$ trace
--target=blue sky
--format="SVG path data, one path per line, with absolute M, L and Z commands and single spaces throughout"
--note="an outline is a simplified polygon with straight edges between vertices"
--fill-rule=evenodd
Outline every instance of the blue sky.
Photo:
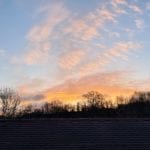
M 100 91 L 106 94 L 114 96 L 124 94 L 126 95 L 138 90 L 148 90 L 150 81 L 150 72 L 149 68 L 150 60 L 150 46 L 149 41 L 150 37 L 149 33 L 150 29 L 150 4 L 149 0 L 107 0 L 48 0 L 0 0 L 0 17 L 1 21 L 0 26 L 0 73 L 1 71 L 0 82 L 1 86 L 8 86 L 16 88 L 27 99 L 34 102 L 34 97 L 39 93 L 43 95 L 43 99 L 39 99 L 40 102 L 47 100 L 58 98 L 68 102 L 79 100 L 81 94 L 91 89 Z

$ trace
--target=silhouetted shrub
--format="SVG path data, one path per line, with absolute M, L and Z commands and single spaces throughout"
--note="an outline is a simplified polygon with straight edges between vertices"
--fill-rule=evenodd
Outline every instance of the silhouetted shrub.
M 91 118 L 98 117 L 150 117 L 150 92 L 135 92 L 132 96 L 128 98 L 121 96 L 117 97 L 116 100 L 116 105 L 112 105 L 112 101 L 108 101 L 104 95 L 100 93 L 95 91 L 91 91 L 83 95 L 84 100 L 81 102 L 77 102 L 76 105 L 64 104 L 60 101 L 58 100 L 54 100 L 48 103 L 43 104 L 41 107 L 36 107 L 32 105 L 28 105 L 21 109 L 17 116 L 15 115 L 18 109 L 18 105 L 20 104 L 20 97 L 17 97 L 18 95 L 10 90 L 9 89 L 5 89 L 0 92 L 0 97 L 2 105 L 1 114 L 2 114 L 1 118 L 7 117 L 11 118 L 13 116 L 14 118 L 14 116 L 18 118 L 29 118 L 27 119 L 34 118 L 84 118 L 93 117 Z M 3 104 L 7 103 L 8 101 L 8 106 Z

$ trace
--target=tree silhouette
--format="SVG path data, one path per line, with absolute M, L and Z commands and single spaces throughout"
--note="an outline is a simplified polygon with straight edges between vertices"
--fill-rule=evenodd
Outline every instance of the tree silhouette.
M 6 118 L 10 118 L 14 117 L 19 118 L 29 118 L 27 119 L 34 118 L 67 118 L 71 117 L 72 118 L 77 117 L 75 118 L 102 117 L 150 117 L 150 92 L 135 92 L 132 96 L 128 97 L 124 97 L 122 96 L 116 97 L 116 104 L 114 105 L 111 100 L 106 99 L 107 97 L 100 93 L 96 91 L 90 91 L 83 95 L 84 101 L 80 102 L 77 102 L 76 105 L 67 104 L 63 104 L 60 100 L 53 100 L 37 107 L 34 105 L 30 104 L 26 106 L 19 107 L 20 101 L 20 96 L 13 89 L 9 88 L 4 88 L 0 89 L 0 99 L 1 113 L 1 117 Z
M 54 100 L 52 101 L 48 103 L 48 102 L 43 105 L 43 111 L 46 113 L 51 113 L 62 112 L 63 110 L 63 105 L 61 101 L 57 100 Z
M 104 95 L 103 95 L 100 93 L 96 91 L 91 91 L 83 95 L 83 98 L 87 99 L 86 100 L 87 106 L 91 108 L 103 108 L 104 106 L 104 102 L 105 98 Z
M 16 115 L 18 108 L 18 107 L 20 103 L 20 97 L 13 89 L 9 88 L 4 88 L 0 90 L 0 99 L 1 107 L 2 115 L 6 117 L 14 117 Z

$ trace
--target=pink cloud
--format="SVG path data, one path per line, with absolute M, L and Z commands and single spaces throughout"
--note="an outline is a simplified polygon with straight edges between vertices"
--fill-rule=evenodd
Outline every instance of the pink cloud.
M 69 52 L 62 54 L 60 58 L 59 59 L 59 66 L 64 69 L 71 69 L 81 62 L 83 58 L 85 55 L 84 51 L 82 50 L 80 50 L 76 49 L 78 50 L 73 50 Z
M 85 15 L 76 14 L 76 16 L 67 9 L 62 3 L 58 3 L 52 6 L 47 5 L 41 6 L 38 12 L 38 15 L 43 15 L 42 20 L 33 26 L 29 31 L 26 37 L 27 39 L 27 45 L 24 53 L 20 60 L 24 63 L 29 65 L 36 64 L 47 63 L 48 66 L 50 64 L 48 62 L 52 56 L 53 58 L 52 54 L 56 55 L 56 61 L 54 65 L 59 68 L 54 68 L 60 73 L 59 75 L 60 77 L 58 83 L 65 80 L 69 78 L 75 78 L 79 80 L 83 85 L 79 89 L 79 82 L 74 79 L 70 81 L 66 81 L 66 85 L 56 86 L 56 88 L 50 88 L 50 94 L 54 97 L 58 94 L 67 98 L 67 94 L 74 97 L 83 91 L 93 89 L 97 90 L 104 89 L 101 91 L 111 91 L 123 88 L 124 87 L 117 87 L 113 85 L 121 76 L 106 74 L 106 78 L 101 74 L 95 75 L 98 71 L 104 72 L 108 65 L 115 65 L 116 60 L 120 62 L 125 61 L 129 61 L 129 54 L 135 55 L 136 50 L 141 48 L 141 44 L 136 42 L 130 41 L 121 41 L 122 35 L 118 33 L 118 31 L 113 30 L 113 26 L 118 25 L 119 17 L 128 13 L 126 8 L 132 9 L 136 13 L 140 14 L 140 8 L 134 4 L 130 6 L 126 0 L 112 0 L 111 3 L 104 3 L 96 8 L 95 10 L 90 12 Z M 30 84 L 28 85 L 22 85 L 21 89 L 24 92 L 28 92 L 29 88 L 30 87 L 34 89 L 34 85 Z M 103 85 L 100 89 L 98 85 L 104 82 L 102 81 L 111 81 L 111 83 Z M 111 40 L 111 46 L 106 45 L 104 40 Z M 142 24 L 138 21 L 136 21 L 137 28 L 141 28 Z M 125 34 L 132 34 L 132 29 L 127 29 Z M 73 94 L 73 90 L 77 89 L 78 93 Z M 108 27 L 108 30 L 107 29 L 107 25 L 111 25 L 112 29 Z M 15 57 L 14 61 L 18 61 L 18 57 Z M 87 76 L 91 75 L 91 81 Z M 89 81 L 89 87 L 85 86 Z M 110 86 L 114 86 L 113 90 Z M 113 41 L 118 40 L 118 43 Z M 102 80 L 98 77 L 99 75 L 102 79 Z M 54 76 L 57 75 L 55 72 Z M 105 39 L 108 37 L 110 39 Z M 119 29 L 121 28 L 117 26 Z M 106 29 L 108 32 L 106 33 Z
M 141 45 L 137 43 L 135 43 L 128 41 L 130 42 L 119 42 L 115 44 L 112 48 L 106 51 L 107 54 L 110 55 L 112 56 L 110 57 L 118 57 L 123 58 L 124 54 L 126 54 L 131 50 L 135 51 L 137 49 L 141 48 Z
M 68 52 L 75 48 L 84 50 L 85 52 L 90 44 L 95 48 L 91 42 L 93 39 L 103 38 L 101 31 L 104 31 L 104 28 L 107 23 L 113 24 L 117 22 L 117 18 L 123 13 L 125 13 L 125 9 L 121 6 L 128 6 L 135 11 L 139 11 L 138 6 L 134 5 L 128 5 L 127 0 L 114 0 L 110 3 L 112 8 L 110 10 L 107 3 L 105 3 L 101 6 L 100 6 L 94 11 L 89 12 L 87 15 L 81 17 L 77 15 L 76 18 L 67 8 L 66 9 L 62 3 L 58 2 L 52 6 L 48 5 L 41 6 L 37 13 L 44 16 L 41 22 L 31 28 L 27 35 L 27 45 L 25 49 L 25 53 L 23 55 L 22 61 L 26 64 L 30 65 L 34 64 L 47 63 L 51 56 L 51 51 L 53 50 L 53 46 L 57 43 L 53 41 L 56 37 L 58 43 L 62 43 L 62 51 Z M 76 64 L 77 58 L 73 58 L 72 63 L 68 64 L 68 68 L 72 68 L 70 67 L 73 66 L 73 63 Z M 138 28 L 142 28 L 142 23 L 137 20 L 135 22 Z M 120 34 L 114 31 L 111 35 L 119 38 Z M 63 42 L 65 38 L 67 42 Z M 116 51 L 116 55 L 120 55 Z M 108 58 L 108 53 L 107 56 Z M 125 60 L 125 55 L 124 58 Z
M 22 84 L 19 88 L 25 99 L 26 100 L 34 102 L 35 101 L 42 101 L 40 102 L 50 101 L 56 99 L 62 100 L 65 103 L 75 103 L 78 101 L 82 101 L 82 94 L 83 94 L 89 91 L 94 90 L 98 91 L 113 98 L 114 101 L 114 97 L 122 95 L 124 96 L 128 96 L 132 94 L 136 91 L 146 90 L 150 87 L 149 85 L 150 81 L 149 79 L 143 80 L 144 79 L 138 80 L 134 80 L 130 77 L 134 75 L 135 72 L 134 72 L 130 70 L 118 70 L 118 71 L 99 73 L 98 73 L 82 77 L 79 79 L 71 79 L 67 80 L 60 84 L 40 91 L 38 90 L 37 90 L 39 86 L 43 84 L 43 80 L 37 80 L 39 79 L 33 80 L 28 84 Z M 35 89 L 35 91 L 32 90 Z
M 65 35 L 66 34 L 70 34 L 75 38 L 79 40 L 83 40 L 88 41 L 101 35 L 99 33 L 98 29 L 99 30 L 103 28 L 105 23 L 109 22 L 113 22 L 117 21 L 115 19 L 116 15 L 112 12 L 106 8 L 100 8 L 102 7 L 96 9 L 96 11 L 92 12 L 91 12 L 84 17 L 80 19 L 74 18 L 74 20 L 71 20 L 71 21 L 68 25 L 64 30 Z
M 84 76 L 88 74 L 92 74 L 91 73 L 96 71 L 100 69 L 102 70 L 106 65 L 113 63 L 113 60 L 116 59 L 120 59 L 124 61 L 128 61 L 128 54 L 132 52 L 134 53 L 135 52 L 139 50 L 140 48 L 141 50 L 142 45 L 139 43 L 128 41 L 127 42 L 123 41 L 122 42 L 118 42 L 116 43 L 110 48 L 105 49 L 104 51 L 99 54 L 95 60 L 86 64 L 82 66 L 81 67 L 79 72 L 79 76 Z
M 27 35 L 27 46 L 26 51 L 23 57 L 24 62 L 27 64 L 34 64 L 43 62 L 47 62 L 47 61 L 50 56 L 51 47 L 52 43 L 51 42 L 51 38 L 53 37 L 53 33 L 55 29 L 56 31 L 56 26 L 60 24 L 62 22 L 67 18 L 69 14 L 68 10 L 64 7 L 62 3 L 57 3 L 56 5 L 44 7 L 43 10 L 41 7 L 40 9 L 40 13 L 44 13 L 43 12 L 47 14 L 45 20 L 41 22 L 37 25 L 33 26 L 33 27 L 29 32 Z
M 127 5 L 127 0 L 112 0 L 112 2 L 111 2 L 114 7 L 118 7 L 118 5 Z
M 123 83 L 124 82 L 128 81 L 128 75 L 131 74 L 127 71 L 113 71 L 115 72 L 105 73 L 99 73 L 84 77 L 78 80 L 72 79 L 68 80 L 61 84 L 54 87 L 48 89 L 42 92 L 45 98 L 45 101 L 49 101 L 55 99 L 59 99 L 66 103 L 71 102 L 69 103 L 80 101 L 78 100 L 82 100 L 81 96 L 85 93 L 92 90 L 96 90 L 102 93 L 110 96 L 113 97 L 117 95 L 128 95 L 134 92 L 134 89 L 127 87 L 129 86 L 124 86 Z
M 24 55 L 24 62 L 29 65 L 40 63 L 47 62 L 47 61 L 49 58 L 51 46 L 49 42 L 42 42 L 38 44 L 37 42 L 36 45 L 30 46 L 30 52 L 28 48 L 28 53 L 27 51 Z
M 135 12 L 141 14 L 143 13 L 141 9 L 139 9 L 141 8 L 136 5 L 129 5 L 129 9 L 130 8 Z
M 18 87 L 19 91 L 21 95 L 27 95 L 40 91 L 42 87 L 43 88 L 45 85 L 46 81 L 43 79 L 33 78 L 35 79 L 25 78 L 24 81 L 22 81 Z

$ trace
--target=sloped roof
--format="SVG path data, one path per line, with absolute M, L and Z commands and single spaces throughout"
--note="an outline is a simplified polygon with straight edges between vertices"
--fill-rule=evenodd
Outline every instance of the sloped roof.
M 83 150 L 93 150 L 97 149 L 98 150 L 102 149 L 107 150 L 123 150 L 134 149 L 138 150 L 139 149 L 143 150 L 150 149 L 150 119 L 41 119 L 37 120 L 31 119 L 33 120 L 0 120 L 0 150 Z

